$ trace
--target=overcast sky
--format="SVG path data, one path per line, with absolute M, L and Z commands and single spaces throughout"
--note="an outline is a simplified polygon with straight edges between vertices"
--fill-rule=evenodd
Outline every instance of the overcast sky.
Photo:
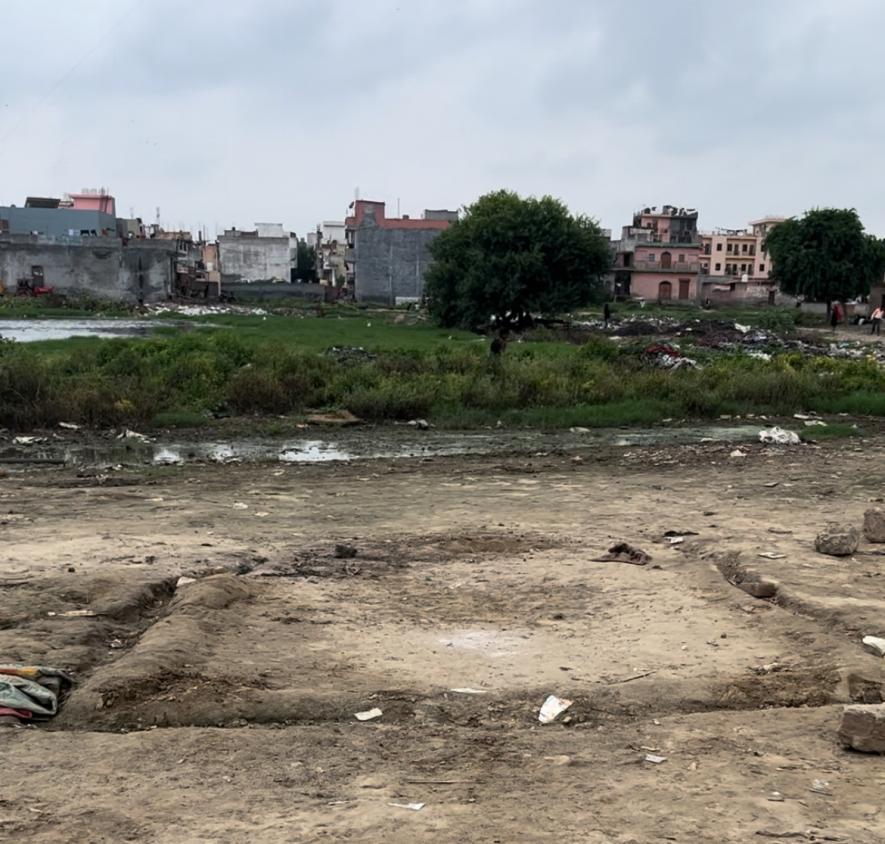
M 616 230 L 641 206 L 666 203 L 699 208 L 701 228 L 738 227 L 763 214 L 795 215 L 812 206 L 856 206 L 869 230 L 885 236 L 885 59 L 885 3 L 880 0 L 632 0 L 151 0 L 3 0 L 0 60 L 0 204 L 22 204 L 26 195 L 52 195 L 105 185 L 117 198 L 119 214 L 153 219 L 158 205 L 165 226 L 246 227 L 257 221 L 280 222 L 302 235 L 320 220 L 342 218 L 357 186 L 363 198 L 388 201 L 388 213 L 418 214 L 425 208 L 457 208 L 501 186 L 526 194 L 551 194 Z

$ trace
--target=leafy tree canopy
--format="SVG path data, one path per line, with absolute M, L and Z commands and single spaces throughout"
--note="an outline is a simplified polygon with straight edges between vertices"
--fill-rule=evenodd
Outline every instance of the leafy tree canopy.
M 434 261 L 427 274 L 426 287 L 431 313 L 440 324 L 474 329 L 488 324 L 492 318 L 501 325 L 517 325 L 530 314 L 549 314 L 565 312 L 599 299 L 602 295 L 602 274 L 609 268 L 611 260 L 607 241 L 594 221 L 584 216 L 572 216 L 562 202 L 551 197 L 523 198 L 512 192 L 501 190 L 483 196 L 465 210 L 462 217 L 434 240 L 430 248 Z
M 885 267 L 885 245 L 873 236 L 866 234 L 855 209 L 812 209 L 801 218 L 792 218 L 775 226 L 768 234 L 765 245 L 772 260 L 772 277 L 784 292 L 814 301 L 846 300 L 869 293 L 871 284 L 881 280 Z
M 303 238 L 298 240 L 297 245 L 297 265 L 293 273 L 296 279 L 303 282 L 315 282 L 317 279 L 316 264 L 316 251 L 315 247 L 308 245 L 307 241 Z

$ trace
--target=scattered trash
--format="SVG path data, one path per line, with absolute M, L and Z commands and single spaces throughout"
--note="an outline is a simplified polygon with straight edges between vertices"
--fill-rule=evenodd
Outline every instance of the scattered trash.
M 645 552 L 625 542 L 621 542 L 616 544 L 609 549 L 608 553 L 600 557 L 592 559 L 595 562 L 621 562 L 643 566 L 651 561 L 651 556 Z
M 753 668 L 754 673 L 761 675 L 766 675 L 782 671 L 786 666 L 781 663 L 773 662 L 774 663 L 769 663 Z
M 739 323 L 735 322 L 734 327 L 735 329 L 743 334 L 747 334 L 751 330 L 751 326 L 744 325 Z
M 248 509 L 248 504 L 241 502 L 234 502 L 232 506 L 233 509 L 244 510 Z
M 784 797 L 781 793 L 777 791 L 773 791 L 768 794 L 767 799 L 772 802 L 784 802 Z
M 883 638 L 872 636 L 865 636 L 862 640 L 862 644 L 866 650 L 875 655 L 881 657 L 885 657 L 885 638 Z
M 575 434 L 588 434 L 591 432 L 589 428 L 578 426 L 574 426 L 569 429 L 570 433 Z
M 818 534 L 815 540 L 815 549 L 820 553 L 832 556 L 841 557 L 850 556 L 857 550 L 860 539 L 860 532 L 853 526 L 844 527 L 837 523 L 831 522 L 826 524 L 824 530 Z
M 826 427 L 827 425 L 826 421 L 815 419 L 808 419 L 810 420 L 805 420 L 803 424 L 807 427 L 812 427 L 816 426 L 821 427 Z
M 747 455 L 747 453 L 738 448 L 732 451 L 729 456 L 731 458 L 745 458 Z
M 153 457 L 152 461 L 154 465 L 162 466 L 181 465 L 185 462 L 184 461 L 180 454 L 165 448 L 161 448 Z
M 660 764 L 666 761 L 667 757 L 662 756 L 654 754 L 646 754 L 643 761 L 648 762 L 654 764 Z
M 64 422 L 59 422 L 58 425 L 60 428 L 70 430 L 80 430 L 80 425 L 74 423 Z
M 121 433 L 117 435 L 117 440 L 134 440 L 145 443 L 150 442 L 150 438 L 146 435 L 137 432 L 130 429 L 124 429 Z
M 358 550 L 355 546 L 347 544 L 336 544 L 335 546 L 334 553 L 335 557 L 341 559 L 351 559 L 357 556 Z
M 816 793 L 827 795 L 831 795 L 832 793 L 829 782 L 819 779 L 815 779 L 812 784 L 809 790 Z
M 196 582 L 196 579 L 191 577 L 185 576 L 180 576 L 176 582 L 176 589 L 180 588 L 186 585 Z
M 465 687 L 461 688 L 453 688 L 448 691 L 454 693 L 472 695 L 477 695 L 488 694 L 487 690 L 478 689 L 474 689 L 469 687 Z
M 764 487 L 769 488 L 774 488 L 778 487 L 780 482 L 776 481 L 772 481 L 764 484 Z
M 672 536 L 667 538 L 670 545 L 674 545 L 681 544 L 685 542 L 685 536 Z
M 86 609 L 79 609 L 77 610 L 71 610 L 59 613 L 51 611 L 47 612 L 47 616 L 51 617 L 70 618 L 90 617 L 94 617 L 97 615 L 94 611 Z
M 786 557 L 786 555 L 781 553 L 767 551 L 765 552 L 759 552 L 758 555 L 759 557 L 772 560 L 782 559 Z
M 411 420 L 407 423 L 409 426 L 414 427 L 418 430 L 427 430 L 431 427 L 429 422 L 426 419 L 420 418 Z
M 4 715 L 10 715 L 24 721 L 34 718 L 48 718 L 54 716 L 73 682 L 71 677 L 64 672 L 50 667 L 13 664 L 2 664 L 0 668 L 0 706 Z
M 393 807 L 406 809 L 412 811 L 419 811 L 424 808 L 426 804 L 424 802 L 402 803 L 391 802 L 387 805 Z
M 17 436 L 12 439 L 13 444 L 20 445 L 30 445 L 44 442 L 44 438 L 36 436 Z
M 758 437 L 760 441 L 767 444 L 786 445 L 796 445 L 800 443 L 800 437 L 794 432 L 782 429 L 776 426 L 769 429 L 764 429 L 760 431 Z
M 376 707 L 369 710 L 356 713 L 355 714 L 356 719 L 360 721 L 367 721 L 379 718 L 383 713 L 381 709 Z
M 873 753 L 885 753 L 885 702 L 876 704 L 855 704 L 846 706 L 843 711 L 838 737 L 844 746 L 857 751 Z
M 540 710 L 538 719 L 541 724 L 548 724 L 553 722 L 561 713 L 565 711 L 572 705 L 573 701 L 550 695 L 544 702 Z

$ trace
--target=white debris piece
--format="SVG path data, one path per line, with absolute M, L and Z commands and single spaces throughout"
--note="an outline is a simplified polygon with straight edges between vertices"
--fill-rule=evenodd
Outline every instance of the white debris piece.
M 862 641 L 864 648 L 874 654 L 881 657 L 885 656 L 885 638 L 883 638 L 872 636 L 865 636 Z
M 662 756 L 654 754 L 646 754 L 643 761 L 655 764 L 660 764 L 666 761 L 667 757 Z
M 137 432 L 130 429 L 124 429 L 117 437 L 118 440 L 134 440 L 142 442 L 150 442 L 150 438 L 146 435 Z
M 472 688 L 468 687 L 464 687 L 460 688 L 453 688 L 448 691 L 459 694 L 477 695 L 488 694 L 487 690 L 477 689 Z
M 734 325 L 735 329 L 739 331 L 744 334 L 748 333 L 751 329 L 751 327 L 746 325 L 741 324 L 736 322 Z
M 558 716 L 572 705 L 573 701 L 550 695 L 546 699 L 539 712 L 539 720 L 541 724 L 548 724 L 553 722 Z
M 42 438 L 35 436 L 17 436 L 13 438 L 13 443 L 17 445 L 29 445 L 41 442 Z
M 79 430 L 81 426 L 77 424 L 73 423 L 65 422 L 59 422 L 59 427 L 64 429 L 71 430 Z
M 176 589 L 189 584 L 196 582 L 195 578 L 184 576 L 180 576 L 176 582 Z
M 828 425 L 825 421 L 817 419 L 812 419 L 810 420 L 805 420 L 803 424 L 807 427 L 814 427 L 816 426 L 821 427 L 825 427 Z
M 398 803 L 392 802 L 387 805 L 393 807 L 406 809 L 412 811 L 419 811 L 424 808 L 426 804 L 424 802 L 402 803 Z
M 381 709 L 376 707 L 369 710 L 356 713 L 355 714 L 356 719 L 360 721 L 367 721 L 379 718 L 383 713 Z
M 248 504 L 241 502 L 235 502 L 232 506 L 233 509 L 244 510 L 248 509 Z
M 730 453 L 729 457 L 735 459 L 739 458 L 743 458 L 747 456 L 746 452 L 745 452 L 740 449 L 735 449 Z
M 800 443 L 800 438 L 795 432 L 789 431 L 775 426 L 769 429 L 764 429 L 759 432 L 758 437 L 760 442 L 768 444 L 785 445 L 796 445 Z

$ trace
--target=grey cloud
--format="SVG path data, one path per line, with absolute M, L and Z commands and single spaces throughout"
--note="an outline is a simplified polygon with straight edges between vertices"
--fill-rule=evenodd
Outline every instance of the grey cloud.
M 495 187 L 559 195 L 573 207 L 617 228 L 640 204 L 669 202 L 700 207 L 703 225 L 737 225 L 766 212 L 796 213 L 813 204 L 856 205 L 870 228 L 885 230 L 877 177 L 885 161 L 877 139 L 885 121 L 885 66 L 878 59 L 878 40 L 885 27 L 885 5 L 861 0 L 748 0 L 732 4 L 673 0 L 668 3 L 570 0 L 365 0 L 255 0 L 247 5 L 226 0 L 56 3 L 9 0 L 3 9 L 11 47 L 0 56 L 0 156 L 5 202 L 21 201 L 27 193 L 56 192 L 105 183 L 117 194 L 121 210 L 133 206 L 145 217 L 159 204 L 172 222 L 230 225 L 275 218 L 302 232 L 322 218 L 340 217 L 355 188 L 415 213 L 427 206 L 460 205 Z

